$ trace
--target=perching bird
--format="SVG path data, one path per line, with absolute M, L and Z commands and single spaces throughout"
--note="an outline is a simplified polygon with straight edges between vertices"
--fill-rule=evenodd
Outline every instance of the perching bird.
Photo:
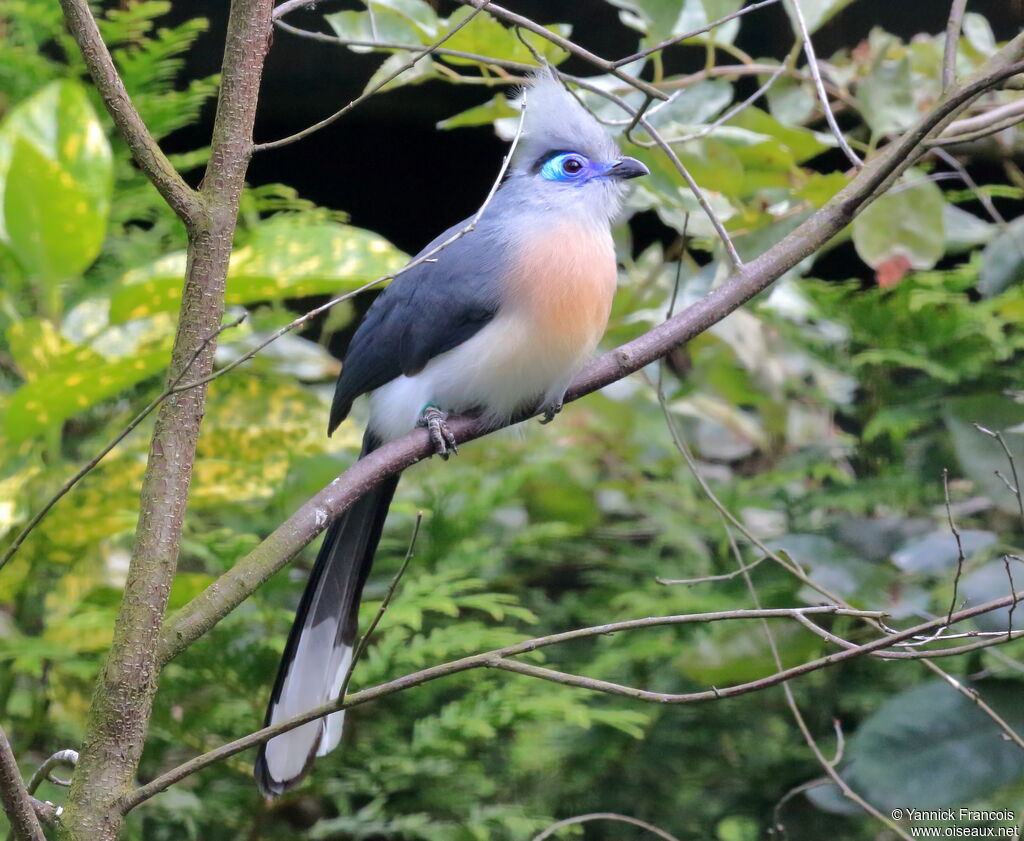
M 373 303 L 351 341 L 336 388 L 329 424 L 329 434 L 346 418 L 356 397 L 368 393 L 371 413 L 363 441 L 363 455 L 420 425 L 428 426 L 437 451 L 446 458 L 455 443 L 445 423 L 448 413 L 478 412 L 498 423 L 535 408 L 549 420 L 560 410 L 568 383 L 593 353 L 607 325 L 618 272 L 609 224 L 619 212 L 624 180 L 649 173 L 641 161 L 621 156 L 613 140 L 552 74 L 541 72 L 527 88 L 523 131 L 507 176 L 472 230 L 397 278 Z M 337 698 L 352 659 L 360 598 L 397 482 L 396 476 L 373 489 L 330 524 L 291 629 L 266 716 L 269 726 Z M 277 795 L 301 780 L 315 758 L 336 748 L 342 734 L 343 710 L 270 739 L 260 750 L 254 771 L 264 795 Z M 468 226 L 469 219 L 443 233 L 423 251 L 428 252 Z

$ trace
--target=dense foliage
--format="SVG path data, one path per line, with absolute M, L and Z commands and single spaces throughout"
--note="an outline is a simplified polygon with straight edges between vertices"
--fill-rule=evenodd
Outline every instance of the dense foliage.
M 973 604 L 1008 592 L 1008 561 L 1024 538 L 1003 449 L 972 424 L 999 429 L 1022 467 L 1024 274 L 1018 136 L 1013 129 L 976 151 L 1004 164 L 1008 182 L 974 187 L 938 176 L 950 168 L 929 157 L 819 256 L 807 260 L 763 297 L 675 353 L 663 371 L 649 370 L 572 406 L 551 426 L 482 440 L 451 462 L 419 465 L 402 482 L 364 605 L 364 628 L 406 551 L 418 510 L 425 514 L 413 561 L 353 680 L 360 687 L 534 635 L 613 620 L 751 606 L 742 577 L 684 586 L 657 580 L 722 575 L 737 569 L 729 531 L 674 444 L 667 422 L 688 442 L 715 494 L 760 539 L 800 564 L 812 580 L 857 606 L 890 611 L 892 622 L 944 614 L 953 598 Z M 470 671 L 350 712 L 344 748 L 318 763 L 310 782 L 272 805 L 259 801 L 245 754 L 191 778 L 131 814 L 130 838 L 526 839 L 559 816 L 613 810 L 646 819 L 682 838 L 752 841 L 780 819 L 790 839 L 889 837 L 825 782 L 773 809 L 790 789 L 823 777 L 777 689 L 704 705 L 652 707 L 498 672 Z M 117 139 L 51 0 L 9 0 L 0 14 L 0 274 L 0 535 L 7 544 L 65 480 L 159 392 L 173 334 L 185 233 Z M 0 575 L 0 715 L 27 773 L 54 750 L 79 744 L 88 698 L 110 635 L 133 532 L 149 427 L 144 421 L 43 522 Z M 354 316 L 340 305 L 317 337 L 289 335 L 212 385 L 172 609 L 191 599 L 356 455 L 360 418 L 329 440 L 322 434 L 337 364 L 323 345 Z M 861 659 L 796 681 L 796 701 L 828 754 L 836 720 L 847 737 L 841 772 L 877 808 L 1014 807 L 1024 785 L 1024 755 L 965 697 L 915 664 Z M 847 181 L 796 50 L 765 100 L 703 133 L 747 93 L 734 20 L 689 45 L 742 67 L 734 74 L 664 77 L 655 58 L 652 78 L 681 94 L 651 110 L 652 122 L 673 144 L 748 258 L 779 239 Z M 222 335 L 218 352 L 225 363 L 292 318 L 295 299 L 353 288 L 399 267 L 406 257 L 381 237 L 276 185 L 247 190 L 229 279 L 228 304 L 250 317 Z M 266 586 L 164 671 L 142 770 L 144 778 L 257 727 L 310 555 Z M 712 288 L 726 273 L 720 245 L 675 171 L 641 133 L 631 148 L 654 172 L 630 197 L 630 212 L 656 212 L 667 234 L 641 251 L 620 228 L 621 285 L 606 346 L 634 337 Z M 533 661 L 629 685 L 676 692 L 738 683 L 776 670 L 763 630 L 751 622 L 625 633 L 547 650 Z M 829 78 L 861 151 L 902 129 L 938 94 L 942 37 L 922 34 L 908 43 L 881 31 L 829 60 Z M 165 1 L 145 0 L 105 14 L 101 26 L 132 96 L 157 139 L 194 121 L 218 80 L 179 80 L 182 57 L 205 23 L 158 29 Z M 338 36 L 426 45 L 467 12 L 442 22 L 421 0 L 376 0 L 373 32 L 364 11 L 326 16 Z M 975 687 L 1014 727 L 1022 728 L 1020 642 L 940 664 Z M 741 6 L 736 2 L 612 0 L 647 46 Z M 454 50 L 530 62 L 529 49 L 510 31 L 482 14 L 445 46 Z M 768 560 L 751 571 L 764 606 L 815 604 L 823 598 Z M 968 13 L 957 68 L 966 74 L 996 48 L 986 19 Z M 786 666 L 833 649 L 797 625 L 772 625 Z M 500 92 L 491 103 L 453 117 L 444 128 L 493 122 L 508 136 L 512 112 Z M 480 72 L 461 59 L 431 57 L 399 84 Z M 943 469 L 968 560 L 954 595 L 957 553 L 944 504 Z M 814 28 L 850 0 L 802 0 Z M 871 631 L 850 618 L 836 618 L 831 630 L 859 642 Z M 626 124 L 612 104 L 585 94 L 597 114 Z M 1007 612 L 978 620 L 981 631 L 1007 628 Z M 205 163 L 200 149 L 174 160 L 185 171 Z M 398 51 L 374 78 L 379 81 L 408 57 Z M 59 801 L 62 791 L 46 783 L 40 795 Z M 763 554 L 741 541 L 744 563 Z

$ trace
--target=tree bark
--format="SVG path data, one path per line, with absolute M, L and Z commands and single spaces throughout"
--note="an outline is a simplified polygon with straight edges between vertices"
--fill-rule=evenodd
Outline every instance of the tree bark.
M 110 652 L 93 696 L 85 738 L 62 823 L 68 837 L 82 841 L 112 841 L 119 836 L 123 820 L 118 801 L 132 786 L 144 743 L 159 672 L 157 645 L 178 558 L 182 526 L 206 395 L 205 386 L 174 394 L 162 405 L 155 424 L 141 496 L 135 546 Z M 212 371 L 216 336 L 224 311 L 224 291 L 240 196 L 252 148 L 252 131 L 263 65 L 270 41 L 272 0 L 232 0 L 210 159 L 194 213 L 185 218 L 189 234 L 188 263 L 178 327 L 167 379 L 172 382 L 188 365 L 192 376 L 202 379 Z

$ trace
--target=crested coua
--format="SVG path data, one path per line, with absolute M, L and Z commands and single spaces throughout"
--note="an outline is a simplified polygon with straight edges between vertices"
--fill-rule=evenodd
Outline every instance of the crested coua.
M 472 230 L 396 278 L 374 302 L 352 338 L 337 385 L 329 422 L 329 434 L 346 418 L 356 397 L 368 394 L 370 410 L 362 454 L 419 426 L 428 426 L 436 449 L 445 457 L 455 443 L 444 421 L 450 413 L 479 412 L 492 422 L 503 422 L 536 408 L 548 421 L 560 410 L 567 385 L 593 353 L 606 328 L 616 284 L 617 268 L 610 226 L 619 211 L 625 180 L 649 173 L 640 161 L 622 156 L 610 136 L 553 76 L 543 71 L 527 87 L 522 134 L 506 177 Z M 395 476 L 373 489 L 330 524 L 290 631 L 266 715 L 269 726 L 336 699 L 353 659 L 359 602 L 397 481 Z M 344 715 L 342 710 L 271 739 L 260 750 L 254 771 L 264 795 L 277 795 L 301 780 L 314 759 L 339 745 Z M 427 253 L 470 225 L 468 219 L 445 232 L 423 250 Z

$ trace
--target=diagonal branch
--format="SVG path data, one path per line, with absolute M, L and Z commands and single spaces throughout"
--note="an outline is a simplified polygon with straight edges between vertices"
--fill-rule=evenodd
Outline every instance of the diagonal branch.
M 796 23 L 798 32 L 802 40 L 809 70 L 813 78 L 818 97 L 828 124 L 840 147 L 852 165 L 858 169 L 863 166 L 863 162 L 849 145 L 838 126 L 830 105 L 811 38 L 799 0 L 788 0 L 789 6 L 792 10 L 792 16 Z
M 136 162 L 170 206 L 188 227 L 197 220 L 201 209 L 197 194 L 183 179 L 164 154 L 137 112 L 117 71 L 110 53 L 103 41 L 95 19 L 86 0 L 60 0 L 67 26 L 82 53 L 91 76 L 115 125 L 126 141 Z
M 46 841 L 31 798 L 23 780 L 10 744 L 4 732 L 0 728 L 0 801 L 10 824 L 15 838 L 19 841 Z
M 1024 71 L 1024 34 L 1006 45 L 982 71 L 963 85 L 952 89 L 901 138 L 882 149 L 845 188 L 803 224 L 762 255 L 732 273 L 723 284 L 679 314 L 640 337 L 606 354 L 586 368 L 571 384 L 566 396 L 567 403 L 629 375 L 698 335 L 768 287 L 783 274 L 840 232 L 875 195 L 912 165 L 923 151 L 922 142 L 940 130 L 965 106 L 1000 81 Z M 167 662 L 211 628 L 282 567 L 324 528 L 324 524 L 385 478 L 398 473 L 433 453 L 426 430 L 416 430 L 379 448 L 360 460 L 307 502 L 265 540 L 167 622 L 160 643 L 160 662 Z M 481 437 L 494 429 L 474 418 L 457 418 L 449 423 L 460 443 Z

